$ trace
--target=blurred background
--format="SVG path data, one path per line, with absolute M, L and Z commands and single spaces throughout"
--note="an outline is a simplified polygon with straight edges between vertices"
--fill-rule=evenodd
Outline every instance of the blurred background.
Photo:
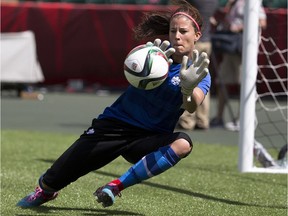
M 120 91 L 128 85 L 123 73 L 123 62 L 128 52 L 141 42 L 133 40 L 132 29 L 140 20 L 142 13 L 152 10 L 165 10 L 170 7 L 169 0 L 19 0 L 1 0 L 1 44 L 2 48 L 1 67 L 1 89 L 2 95 L 6 91 L 21 97 L 31 97 L 36 96 L 27 93 L 43 91 L 87 92 L 91 93 L 101 91 Z M 263 5 L 267 14 L 267 28 L 263 32 L 263 37 L 272 37 L 280 49 L 287 49 L 287 0 L 264 0 Z M 219 0 L 219 6 L 213 17 L 220 22 L 226 12 L 224 6 L 228 0 Z M 218 54 L 216 60 L 212 61 L 210 71 L 214 83 L 217 66 L 222 56 Z M 212 84 L 211 94 L 216 93 Z M 229 92 L 233 96 L 233 87 Z M 259 59 L 260 65 L 263 60 Z

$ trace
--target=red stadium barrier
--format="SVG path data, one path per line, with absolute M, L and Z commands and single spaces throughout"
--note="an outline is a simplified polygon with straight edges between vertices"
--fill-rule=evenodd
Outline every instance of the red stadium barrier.
M 88 83 L 99 83 L 106 86 L 117 86 L 122 87 L 128 85 L 123 73 L 123 62 L 126 55 L 132 48 L 138 44 L 132 37 L 132 29 L 140 20 L 142 14 L 146 11 L 164 9 L 170 6 L 142 5 L 106 5 L 84 4 L 29 2 L 21 3 L 1 3 L 1 32 L 18 32 L 28 30 L 32 30 L 35 34 L 37 49 L 37 53 L 45 78 L 45 84 L 66 84 L 68 79 L 81 79 Z M 268 21 L 268 28 L 263 34 L 276 36 L 280 49 L 287 47 L 287 11 L 284 9 L 278 9 L 273 11 L 267 11 Z

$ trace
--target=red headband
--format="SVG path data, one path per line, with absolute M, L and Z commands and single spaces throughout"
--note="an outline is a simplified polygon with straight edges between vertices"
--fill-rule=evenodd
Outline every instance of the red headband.
M 200 28 L 198 24 L 195 20 L 194 18 L 193 18 L 188 14 L 184 12 L 176 12 L 176 13 L 172 15 L 172 18 L 177 15 L 183 15 L 190 19 L 196 26 L 198 31 L 200 31 Z

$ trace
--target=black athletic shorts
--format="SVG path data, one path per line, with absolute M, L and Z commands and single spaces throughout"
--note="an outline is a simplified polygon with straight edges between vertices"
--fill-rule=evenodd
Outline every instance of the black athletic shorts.
M 189 136 L 183 132 L 167 133 L 158 133 L 133 126 L 118 120 L 112 119 L 94 119 L 91 126 L 59 157 L 43 176 L 43 182 L 54 189 L 59 190 L 63 188 L 80 177 L 94 170 L 96 170 L 106 165 L 121 155 L 129 162 L 134 164 L 146 155 L 157 150 L 163 146 L 169 145 L 174 141 L 181 138 L 186 139 L 192 147 L 192 142 Z

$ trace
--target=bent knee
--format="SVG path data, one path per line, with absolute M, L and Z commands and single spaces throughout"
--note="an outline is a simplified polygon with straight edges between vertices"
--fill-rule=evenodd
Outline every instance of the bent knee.
M 187 140 L 183 138 L 182 138 L 175 140 L 171 145 L 171 147 L 177 155 L 181 158 L 183 158 L 189 155 L 193 148 L 192 142 L 190 142 Z

